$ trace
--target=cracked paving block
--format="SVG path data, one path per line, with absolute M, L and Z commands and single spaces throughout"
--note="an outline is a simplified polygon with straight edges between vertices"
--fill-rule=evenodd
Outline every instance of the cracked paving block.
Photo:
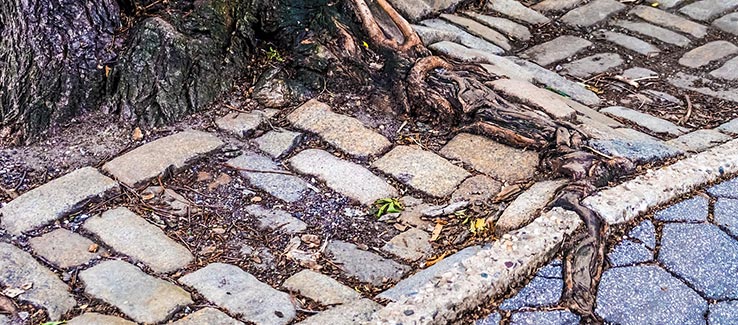
M 727 232 L 735 237 L 738 237 L 738 199 L 721 198 L 715 203 L 714 210 L 714 223 L 721 227 L 725 228 Z
M 402 278 L 404 274 L 410 271 L 410 267 L 382 257 L 372 252 L 361 250 L 353 244 L 341 241 L 332 241 L 327 247 L 326 252 L 332 255 L 332 261 L 338 264 L 343 271 L 349 276 L 354 278 L 361 282 L 369 283 L 376 286 L 382 285 L 387 281 L 396 281 Z
M 543 324 L 570 325 L 575 325 L 580 324 L 580 316 L 565 310 L 554 310 L 550 311 L 526 311 L 513 313 L 510 319 L 510 325 L 539 325 Z
M 632 229 L 628 234 L 628 236 L 639 241 L 646 247 L 649 249 L 654 249 L 656 246 L 656 233 L 654 224 L 650 220 L 646 220 L 641 223 Z
M 313 190 L 307 182 L 287 171 L 278 164 L 269 158 L 265 156 L 253 153 L 245 153 L 226 162 L 227 166 L 238 169 L 242 176 L 246 177 L 250 184 L 283 201 L 290 203 L 298 201 Z
M 624 240 L 616 245 L 607 255 L 608 259 L 613 267 L 631 265 L 651 261 L 653 260 L 653 253 L 646 248 L 644 244 L 634 242 L 630 240 Z
M 513 182 L 534 177 L 539 163 L 539 158 L 537 153 L 533 151 L 525 151 L 498 143 L 485 137 L 465 133 L 461 133 L 456 136 L 441 149 L 440 153 L 450 159 L 457 159 L 469 165 L 476 170 L 500 180 L 509 182 Z

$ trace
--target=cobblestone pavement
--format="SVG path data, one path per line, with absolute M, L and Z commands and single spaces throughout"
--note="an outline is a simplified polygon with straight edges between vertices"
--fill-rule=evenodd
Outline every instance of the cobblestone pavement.
M 0 315 L 0 324 L 28 323 L 36 319 L 69 320 L 69 324 L 127 324 L 132 323 L 219 324 L 360 323 L 385 304 L 418 294 L 425 285 L 479 252 L 506 254 L 494 265 L 518 277 L 507 282 L 526 281 L 524 270 L 535 269 L 555 254 L 563 239 L 580 224 L 578 219 L 554 210 L 536 218 L 565 181 L 540 177 L 538 153 L 513 148 L 473 134 L 458 134 L 433 147 L 394 137 L 404 126 L 389 131 L 383 124 L 313 99 L 294 110 L 233 111 L 215 120 L 213 127 L 171 133 L 157 139 L 136 142 L 136 147 L 98 165 L 81 168 L 26 192 L 0 206 L 0 289 L 22 308 L 13 316 Z M 505 97 L 578 125 L 594 139 L 589 145 L 603 154 L 626 157 L 643 164 L 698 153 L 738 136 L 738 121 L 698 115 L 708 105 L 734 108 L 738 100 L 737 1 L 661 1 L 658 7 L 608 0 L 491 1 L 480 10 L 434 15 L 454 5 L 456 1 L 394 0 L 394 4 L 416 23 L 415 28 L 432 50 L 465 61 L 480 62 L 489 72 L 505 77 L 490 84 Z M 597 314 L 613 324 L 738 324 L 738 181 L 732 179 L 639 220 L 608 253 L 608 265 L 597 296 Z M 563 283 L 560 262 L 554 261 L 537 272 L 525 286 L 479 324 L 578 324 L 580 316 L 556 307 Z M 439 218 L 483 206 L 502 192 L 507 199 L 489 217 L 502 241 L 482 246 L 475 243 L 446 256 L 433 242 L 443 228 Z M 173 231 L 193 226 L 192 218 L 209 205 L 221 205 L 231 215 L 203 220 L 207 234 Z M 378 238 L 333 238 L 320 231 L 338 226 L 380 229 Z M 377 220 L 369 211 L 376 199 L 401 197 L 406 210 Z M 238 193 L 219 203 L 200 190 L 177 185 L 193 178 L 205 183 L 211 191 L 225 185 Z M 213 257 L 213 246 L 190 246 L 204 237 L 228 242 L 226 253 Z M 284 260 L 299 271 L 268 278 L 252 270 L 273 270 Z M 252 245 L 241 238 L 238 230 L 260 234 L 270 245 Z M 694 116 L 681 124 L 687 105 L 683 92 L 693 95 Z M 214 165 L 229 170 L 213 177 Z M 661 57 L 672 61 L 680 66 L 658 64 Z M 244 228 L 240 222 L 247 219 L 254 223 Z

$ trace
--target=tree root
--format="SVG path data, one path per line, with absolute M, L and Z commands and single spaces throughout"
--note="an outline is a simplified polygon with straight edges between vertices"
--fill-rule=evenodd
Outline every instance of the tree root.
M 357 15 L 361 21 L 364 30 L 375 44 L 382 46 L 393 51 L 405 54 L 410 54 L 415 50 L 427 53 L 419 37 L 414 31 L 408 21 L 401 15 L 385 0 L 376 0 L 377 4 L 392 21 L 400 31 L 404 38 L 402 43 L 388 36 L 380 27 L 376 20 L 374 15 L 365 0 L 352 0 Z

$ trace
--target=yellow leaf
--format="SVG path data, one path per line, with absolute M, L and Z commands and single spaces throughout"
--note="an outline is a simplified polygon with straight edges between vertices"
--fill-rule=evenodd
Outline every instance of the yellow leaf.
M 425 267 L 429 267 L 439 262 L 444 259 L 447 254 L 445 251 L 444 253 L 437 257 L 426 261 L 425 266 Z
M 596 87 L 589 85 L 585 85 L 585 88 L 599 95 L 604 93 L 604 91 Z
M 365 48 L 369 49 L 369 44 L 365 41 L 363 41 L 362 44 Z
M 655 2 L 650 5 L 653 7 L 658 7 L 660 4 L 661 3 Z
M 439 237 L 443 228 L 443 224 L 439 223 L 437 223 L 434 228 L 430 241 L 436 241 Z

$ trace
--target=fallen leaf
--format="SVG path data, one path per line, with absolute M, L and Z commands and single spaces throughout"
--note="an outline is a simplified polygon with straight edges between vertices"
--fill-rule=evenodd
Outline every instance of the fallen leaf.
M 138 127 L 136 127 L 133 132 L 132 136 L 132 140 L 135 141 L 143 140 L 144 136 L 141 129 Z
M 300 237 L 302 241 L 308 244 L 308 246 L 312 248 L 319 247 L 321 243 L 320 239 L 317 235 L 309 234 L 305 234 Z
M 145 201 L 151 200 L 152 199 L 156 196 L 155 194 L 150 192 L 146 192 L 146 193 L 141 194 L 141 199 Z
M 212 176 L 208 173 L 204 171 L 200 171 L 197 173 L 197 177 L 196 180 L 199 181 L 207 181 L 212 179 Z
M 425 264 L 425 267 L 429 267 L 439 262 L 444 259 L 447 255 L 447 253 L 445 252 L 439 256 L 438 257 L 427 260 Z
M 513 185 L 505 186 L 495 197 L 493 200 L 493 203 L 498 203 L 504 201 L 505 201 L 519 193 L 523 191 L 523 186 L 519 184 L 515 184 Z
M 99 247 L 99 245 L 94 243 L 88 247 L 88 252 L 92 253 L 96 253 L 98 251 Z
M 259 196 L 256 196 L 252 197 L 250 201 L 253 202 L 261 202 L 262 200 L 263 199 Z
M 225 173 L 221 173 L 215 180 L 208 185 L 208 191 L 212 191 L 216 189 L 221 186 L 226 185 L 232 181 L 232 179 L 229 175 Z
M 430 241 L 436 241 L 439 237 L 443 228 L 443 224 L 439 223 L 437 223 L 434 228 Z

